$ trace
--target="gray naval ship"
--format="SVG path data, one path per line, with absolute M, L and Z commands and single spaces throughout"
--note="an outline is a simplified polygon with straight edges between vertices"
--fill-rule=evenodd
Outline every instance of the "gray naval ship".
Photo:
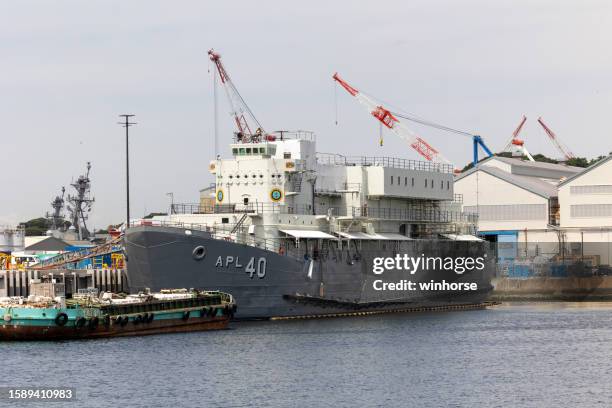
M 252 138 L 235 137 L 231 146 L 232 158 L 211 160 L 209 169 L 216 181 L 197 204 L 173 204 L 171 214 L 137 222 L 124 233 L 129 285 L 132 290 L 147 288 L 155 291 L 169 287 L 216 289 L 233 295 L 238 303 L 237 319 L 260 319 L 281 316 L 302 316 L 367 311 L 383 311 L 480 304 L 490 292 L 494 258 L 489 252 L 488 244 L 475 236 L 477 218 L 461 212 L 460 198 L 453 193 L 453 169 L 450 165 L 388 157 L 350 157 L 334 154 L 317 154 L 314 134 L 305 131 L 283 132 Z M 448 268 L 443 262 L 480 258 L 481 268 Z M 408 270 L 402 260 L 404 256 L 423 259 L 421 267 Z M 436 290 L 419 287 L 420 283 L 455 283 L 454 287 L 441 286 Z M 457 290 L 457 284 L 472 284 L 471 290 Z M 408 280 L 414 285 L 411 290 L 400 289 Z

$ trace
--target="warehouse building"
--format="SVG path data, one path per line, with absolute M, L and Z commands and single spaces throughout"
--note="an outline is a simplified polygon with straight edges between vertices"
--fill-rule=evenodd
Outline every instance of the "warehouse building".
M 481 162 L 478 167 L 466 171 L 455 179 L 455 193 L 463 195 L 463 211 L 479 214 L 479 233 L 493 242 L 517 242 L 522 234 L 536 233 L 547 234 L 551 228 L 559 225 L 559 206 L 557 185 L 560 180 L 577 174 L 583 169 L 575 167 L 549 163 L 523 161 L 519 159 L 494 156 Z
M 609 257 L 612 234 L 612 154 L 606 158 L 587 168 L 577 174 L 562 181 L 558 186 L 560 207 L 560 228 L 564 232 L 565 238 L 568 242 L 578 242 L 601 243 L 605 244 L 584 246 L 596 248 L 601 246 L 603 250 L 607 247 Z M 604 256 L 606 251 L 599 251 Z
M 480 163 L 478 167 L 462 173 L 455 179 L 455 192 L 463 196 L 463 211 L 479 214 L 479 234 L 488 240 L 497 243 L 499 259 L 530 258 L 549 255 L 560 256 L 564 259 L 579 259 L 593 263 L 611 265 L 612 197 L 612 155 L 585 169 L 559 164 L 524 161 L 512 158 L 492 157 Z

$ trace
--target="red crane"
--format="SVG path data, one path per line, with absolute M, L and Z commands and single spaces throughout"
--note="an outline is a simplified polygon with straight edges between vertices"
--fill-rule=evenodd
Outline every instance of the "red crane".
M 567 160 L 571 159 L 575 157 L 573 153 L 565 146 L 561 142 L 557 136 L 543 121 L 541 117 L 539 117 L 538 122 L 542 127 L 552 142 L 553 144 L 562 155 Z
M 511 147 L 519 151 L 524 155 L 527 156 L 530 161 L 535 161 L 524 145 L 524 140 L 519 139 L 519 135 L 522 130 L 527 118 L 524 114 L 522 119 L 517 127 L 512 134 L 511 138 L 503 150 L 504 151 L 511 151 Z
M 211 49 L 208 52 L 210 59 L 216 66 L 220 80 L 226 92 L 231 111 L 231 115 L 234 117 L 238 130 L 236 134 L 238 140 L 244 143 L 255 142 L 259 141 L 262 135 L 265 135 L 265 131 L 248 106 L 238 91 L 222 63 L 220 54 Z
M 451 162 L 442 155 L 439 151 L 434 148 L 421 137 L 403 124 L 392 112 L 385 108 L 382 104 L 370 97 L 362 93 L 342 79 L 335 73 L 332 78 L 339 83 L 345 90 L 367 108 L 370 113 L 386 127 L 391 130 L 402 139 L 409 143 L 409 145 L 428 161 L 436 161 L 451 164 Z

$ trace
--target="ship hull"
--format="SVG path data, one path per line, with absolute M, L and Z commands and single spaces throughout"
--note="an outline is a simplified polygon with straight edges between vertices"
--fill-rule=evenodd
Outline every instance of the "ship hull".
M 213 316 L 198 309 L 190 310 L 188 315 L 185 310 L 171 311 L 162 311 L 145 315 L 152 319 L 142 319 L 142 314 L 122 315 L 123 323 L 119 323 L 116 316 L 110 316 L 105 320 L 103 315 L 96 310 L 77 309 L 31 308 L 9 307 L 11 308 L 0 308 L 0 314 L 5 320 L 0 326 L 0 340 L 8 341 L 17 340 L 25 341 L 36 340 L 63 340 L 134 336 L 213 330 L 218 330 L 227 328 L 232 315 L 220 311 Z M 55 319 L 59 313 L 64 313 L 67 317 L 65 324 L 58 324 Z M 78 325 L 79 318 L 83 319 L 84 324 Z
M 179 318 L 170 320 L 156 321 L 145 324 L 135 325 L 131 323 L 125 327 L 114 325 L 110 327 L 101 325 L 94 329 L 86 327 L 78 329 L 74 327 L 60 327 L 51 322 L 44 325 L 16 324 L 0 326 L 0 340 L 7 341 L 34 341 L 88 339 L 114 337 L 136 336 L 214 330 L 219 330 L 227 328 L 230 319 L 226 317 L 198 321 L 195 317 L 186 322 Z
M 238 305 L 235 319 L 263 319 L 275 317 L 305 316 L 344 313 L 354 311 L 387 311 L 478 304 L 484 302 L 492 289 L 491 282 L 493 267 L 492 256 L 487 257 L 488 247 L 485 242 L 465 241 L 422 240 L 360 243 L 360 248 L 336 248 L 334 244 L 316 257 L 294 257 L 252 246 L 212 238 L 208 232 L 161 226 L 138 226 L 128 230 L 125 237 L 128 282 L 131 292 L 148 288 L 155 291 L 167 288 L 198 288 L 223 291 L 233 295 Z M 372 272 L 375 257 L 395 257 L 398 253 L 413 256 L 431 256 L 448 257 L 485 256 L 485 268 L 459 274 L 454 271 L 436 270 L 419 271 L 413 274 L 405 270 L 387 270 L 378 276 Z M 477 290 L 376 290 L 382 282 L 393 283 L 408 280 L 416 284 L 430 282 L 476 283 Z

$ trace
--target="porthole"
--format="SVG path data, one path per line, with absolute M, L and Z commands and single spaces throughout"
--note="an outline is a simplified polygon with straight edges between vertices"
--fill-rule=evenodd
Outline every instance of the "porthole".
M 200 245 L 201 246 L 198 246 L 193 249 L 192 255 L 195 260 L 202 260 L 206 255 L 206 251 L 205 247 Z

